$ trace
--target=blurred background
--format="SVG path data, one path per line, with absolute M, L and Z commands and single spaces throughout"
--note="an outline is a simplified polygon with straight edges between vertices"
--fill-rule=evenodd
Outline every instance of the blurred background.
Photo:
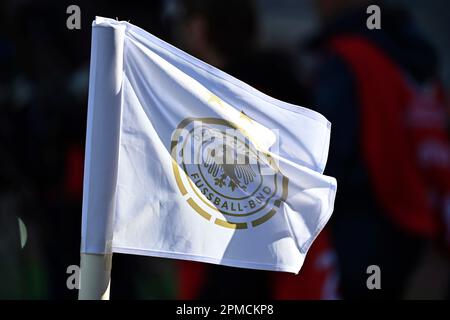
M 448 299 L 450 295 L 450 152 L 448 138 L 450 83 L 450 2 L 443 0 L 394 0 L 376 1 L 354 0 L 238 0 L 218 1 L 206 0 L 90 1 L 0 0 L 0 299 L 76 299 L 77 291 L 67 289 L 68 266 L 79 264 L 82 189 L 89 67 L 91 24 L 96 15 L 127 20 L 274 97 L 319 111 L 333 123 L 330 151 L 326 173 L 337 178 L 339 187 L 334 212 L 329 224 L 313 245 L 299 276 L 146 257 L 114 254 L 110 298 L 137 299 L 273 299 Z M 371 3 L 381 7 L 381 30 L 368 30 L 366 9 Z M 74 3 L 81 8 L 81 30 L 68 30 L 66 8 Z M 381 290 L 368 290 L 366 283 L 369 265 L 378 265 L 381 271 Z

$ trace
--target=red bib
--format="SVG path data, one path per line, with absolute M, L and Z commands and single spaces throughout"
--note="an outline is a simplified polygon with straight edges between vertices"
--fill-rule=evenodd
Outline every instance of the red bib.
M 439 213 L 448 210 L 448 197 L 450 193 L 450 148 L 445 126 L 445 110 L 442 91 L 437 83 L 419 86 L 385 54 L 378 48 L 363 38 L 354 36 L 334 38 L 331 43 L 332 49 L 347 62 L 356 80 L 362 125 L 361 142 L 363 155 L 377 199 L 384 210 L 397 225 L 408 231 L 427 236 L 435 236 L 439 231 Z

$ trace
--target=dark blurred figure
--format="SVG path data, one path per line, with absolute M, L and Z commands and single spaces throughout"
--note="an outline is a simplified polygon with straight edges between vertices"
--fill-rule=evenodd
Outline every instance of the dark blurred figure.
M 445 127 L 446 117 L 444 109 L 443 93 L 437 77 L 437 64 L 435 52 L 416 29 L 413 23 L 405 13 L 384 6 L 382 1 L 377 3 L 381 8 L 381 30 L 369 30 L 366 26 L 366 8 L 373 2 L 362 0 L 315 0 L 325 26 L 323 33 L 312 42 L 313 49 L 322 56 L 314 85 L 314 105 L 333 123 L 330 150 L 326 173 L 336 177 L 339 184 L 332 227 L 341 276 L 343 297 L 352 299 L 379 298 L 402 298 L 417 265 L 430 241 L 443 239 L 445 229 L 444 218 L 446 213 L 448 225 L 450 185 L 450 151 Z M 366 281 L 369 276 L 366 272 L 369 265 L 378 265 L 381 270 L 381 290 L 367 290 Z M 434 274 L 429 274 L 429 281 L 433 281 Z
M 293 103 L 298 103 L 306 101 L 306 95 L 300 88 L 292 58 L 282 50 L 263 50 L 258 47 L 258 19 L 254 1 L 247 0 L 243 1 L 233 0 L 224 2 L 220 1 L 194 0 L 180 0 L 181 5 L 179 11 L 181 21 L 180 40 L 181 47 L 191 54 L 257 88 L 277 98 Z
M 182 48 L 201 59 L 217 67 L 273 97 L 297 104 L 307 104 L 308 97 L 296 77 L 296 67 L 290 56 L 281 50 L 267 49 L 263 50 L 258 47 L 258 22 L 256 10 L 253 1 L 232 0 L 228 1 L 184 0 L 178 10 L 181 27 L 179 37 Z M 334 253 L 328 241 L 328 233 L 324 231 L 312 246 L 302 270 L 299 275 L 251 270 L 190 262 L 179 262 L 179 298 L 186 299 L 200 298 L 209 299 L 233 298 L 238 299 L 305 299 L 336 298 L 337 278 L 335 274 Z

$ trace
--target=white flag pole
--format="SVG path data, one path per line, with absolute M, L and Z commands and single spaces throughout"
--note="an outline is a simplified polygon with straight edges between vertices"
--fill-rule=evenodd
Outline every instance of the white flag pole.
M 101 19 L 97 18 L 93 26 L 92 37 L 91 60 L 89 86 L 88 118 L 87 125 L 84 176 L 82 227 L 79 292 L 79 299 L 109 299 L 109 290 L 112 256 L 112 245 L 114 217 L 116 208 L 116 188 L 118 173 L 118 165 L 120 130 L 122 81 L 123 77 L 123 52 L 125 28 L 123 24 L 113 25 L 102 23 Z
M 83 254 L 82 252 L 80 261 L 81 265 L 80 276 L 79 300 L 109 300 L 110 286 L 110 277 L 112 258 L 112 254 L 101 255 L 93 254 Z

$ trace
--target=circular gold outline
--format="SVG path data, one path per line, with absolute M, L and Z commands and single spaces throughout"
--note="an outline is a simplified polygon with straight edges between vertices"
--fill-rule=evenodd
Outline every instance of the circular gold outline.
M 171 145 L 172 165 L 176 182 L 180 191 L 183 196 L 187 194 L 187 191 L 181 179 L 179 167 L 178 163 L 175 161 L 176 157 L 176 147 L 179 135 L 176 138 L 172 137 Z M 183 120 L 177 127 L 177 129 L 182 129 L 190 123 L 194 121 L 202 121 L 213 124 L 224 124 L 241 131 L 239 127 L 227 120 L 214 118 L 194 118 L 190 117 Z M 280 198 L 274 201 L 274 205 L 278 207 L 287 199 L 288 191 L 288 185 L 289 179 L 281 173 L 280 169 L 277 166 L 277 170 L 282 177 L 282 193 Z M 217 224 L 227 228 L 238 229 L 247 229 L 248 226 L 248 222 L 240 223 L 235 223 L 216 218 L 214 224 Z M 204 211 L 190 196 L 187 201 L 191 208 L 207 220 L 211 220 L 212 215 Z M 275 215 L 276 209 L 274 208 L 264 215 L 256 219 L 249 222 L 254 227 L 262 224 Z M 188 181 L 191 179 L 183 171 Z

